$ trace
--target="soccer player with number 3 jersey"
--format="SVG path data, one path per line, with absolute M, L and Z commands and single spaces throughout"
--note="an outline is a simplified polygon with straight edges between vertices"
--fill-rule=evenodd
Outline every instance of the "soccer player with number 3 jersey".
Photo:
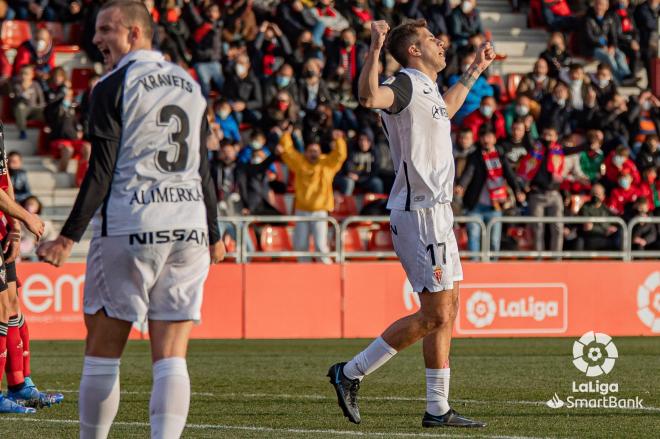
M 93 236 L 88 254 L 83 305 L 87 335 L 79 399 L 80 438 L 106 438 L 118 410 L 120 397 L 119 374 L 120 359 L 133 323 L 148 321 L 153 363 L 153 384 L 150 405 L 151 438 L 178 438 L 184 429 L 190 401 L 190 384 L 186 360 L 188 341 L 193 322 L 200 320 L 203 287 L 210 265 L 223 259 L 225 250 L 220 238 L 217 220 L 217 201 L 209 170 L 206 145 L 207 136 L 206 103 L 199 85 L 184 69 L 165 60 L 161 53 L 151 50 L 153 27 L 151 16 L 141 1 L 111 0 L 103 4 L 97 17 L 94 42 L 102 53 L 109 71 L 94 87 L 89 122 L 92 150 L 89 167 L 71 212 L 58 238 L 39 247 L 38 255 L 43 260 L 59 266 L 67 259 L 74 243 L 80 240 L 88 224 L 92 220 Z
M 453 214 L 450 206 L 453 191 L 454 167 L 450 134 L 450 120 L 462 105 L 472 85 L 496 57 L 490 41 L 481 45 L 474 63 L 464 72 L 459 81 L 442 96 L 436 83 L 437 73 L 445 67 L 445 49 L 441 41 L 429 31 L 423 19 L 405 23 L 391 30 L 384 20 L 371 23 L 371 46 L 359 79 L 359 96 L 361 104 L 367 108 L 380 109 L 384 127 L 389 143 L 396 176 L 388 203 L 393 244 L 414 291 L 420 294 L 420 311 L 395 322 L 364 350 L 348 362 L 333 364 L 328 373 L 344 415 L 353 423 L 361 423 L 357 395 L 362 379 L 384 364 L 399 351 L 422 339 L 426 374 L 426 411 L 422 419 L 422 426 L 485 427 L 484 423 L 459 415 L 449 405 L 449 355 L 453 324 L 458 311 L 459 283 L 463 278 L 456 240 L 453 231 Z M 403 68 L 394 76 L 378 84 L 379 58 L 383 44 Z

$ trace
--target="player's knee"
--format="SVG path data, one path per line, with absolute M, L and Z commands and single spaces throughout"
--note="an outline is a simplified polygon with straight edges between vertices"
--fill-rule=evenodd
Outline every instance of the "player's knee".
M 428 333 L 436 331 L 452 323 L 451 310 L 447 309 L 432 314 L 422 315 L 422 326 L 425 332 Z

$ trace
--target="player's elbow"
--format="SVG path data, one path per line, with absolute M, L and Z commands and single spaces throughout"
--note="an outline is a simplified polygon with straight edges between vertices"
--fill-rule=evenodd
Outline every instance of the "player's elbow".
M 376 108 L 376 101 L 374 97 L 372 96 L 366 96 L 360 95 L 359 97 L 359 101 L 360 103 L 363 107 L 371 109 Z

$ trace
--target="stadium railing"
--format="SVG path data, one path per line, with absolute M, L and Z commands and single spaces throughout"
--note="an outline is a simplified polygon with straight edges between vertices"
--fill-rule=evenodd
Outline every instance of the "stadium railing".
M 647 223 L 660 224 L 660 217 L 635 217 L 628 222 L 628 233 L 629 239 L 626 243 L 629 260 L 635 259 L 639 259 L 660 258 L 660 250 L 633 250 L 632 247 L 633 243 L 632 241 L 633 231 L 635 227 L 641 224 Z
M 375 222 L 382 224 L 389 223 L 389 216 L 351 216 L 343 220 L 341 224 L 341 235 L 342 239 L 340 243 L 340 261 L 343 262 L 355 258 L 375 257 L 376 258 L 387 258 L 396 257 L 395 251 L 346 251 L 343 240 L 345 233 L 352 224 L 358 224 Z M 485 256 L 484 251 L 486 234 L 482 232 L 487 229 L 484 222 L 480 217 L 472 216 L 457 216 L 453 218 L 455 224 L 477 223 L 481 228 L 481 251 L 474 252 L 468 251 L 461 251 L 461 256 L 478 258 L 483 260 Z
M 550 224 L 554 223 L 571 224 L 601 223 L 614 224 L 620 228 L 622 234 L 620 251 L 552 251 L 522 250 L 494 251 L 490 249 L 490 245 L 487 245 L 484 260 L 488 261 L 493 258 L 502 257 L 524 257 L 547 258 L 583 258 L 587 259 L 600 257 L 617 258 L 627 261 L 630 260 L 629 244 L 630 240 L 630 234 L 628 226 L 620 217 L 574 217 L 568 216 L 566 217 L 501 217 L 493 218 L 488 224 L 486 230 L 486 242 L 490 244 L 490 237 L 493 231 L 494 226 L 498 223 L 507 224 Z

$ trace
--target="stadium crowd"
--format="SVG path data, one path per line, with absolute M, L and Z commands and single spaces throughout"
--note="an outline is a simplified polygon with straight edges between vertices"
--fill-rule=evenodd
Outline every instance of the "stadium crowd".
M 231 0 L 144 0 L 158 26 L 153 41 L 166 57 L 190 70 L 199 81 L 208 102 L 210 160 L 224 215 L 280 215 L 284 211 L 275 194 L 294 193 L 296 214 L 322 218 L 332 214 L 336 200 L 367 194 L 387 194 L 395 176 L 379 115 L 360 106 L 356 97 L 357 82 L 369 42 L 370 21 L 386 20 L 392 27 L 407 19 L 425 18 L 431 31 L 445 42 L 447 66 L 437 78 L 441 92 L 457 82 L 461 73 L 474 59 L 478 45 L 490 34 L 481 21 L 477 0 Z M 640 75 L 650 77 L 650 65 L 658 50 L 657 26 L 660 0 L 511 0 L 512 10 L 528 9 L 528 25 L 548 29 L 547 49 L 539 54 L 532 71 L 504 78 L 487 72 L 477 82 L 452 123 L 456 167 L 454 213 L 479 216 L 486 221 L 499 216 L 618 216 L 626 219 L 660 213 L 660 144 L 660 99 L 646 88 L 626 97 L 619 89 L 638 85 Z M 90 90 L 100 75 L 90 74 L 88 88 L 75 94 L 66 71 L 55 63 L 54 40 L 44 25 L 19 47 L 12 65 L 0 51 L 0 91 L 10 99 L 12 114 L 22 139 L 30 120 L 41 120 L 49 129 L 48 151 L 60 161 L 60 170 L 67 170 L 70 158 L 79 158 L 78 182 L 83 174 L 91 147 L 85 139 Z M 602 250 L 620 248 L 621 233 L 615 226 L 602 223 L 567 226 L 558 221 L 550 225 L 547 240 L 543 224 L 538 226 L 526 244 L 519 228 L 496 226 L 491 236 L 491 248 L 569 249 Z M 102 55 L 92 44 L 95 16 L 103 1 L 0 0 L 0 15 L 6 20 L 56 21 L 80 27 L 80 44 L 93 62 L 102 62 Z M 327 251 L 327 223 L 322 221 L 297 224 L 293 238 L 295 249 L 307 250 L 312 236 L 318 250 Z M 21 170 L 19 153 L 12 155 L 9 164 L 18 199 L 40 209 Z M 633 240 L 636 249 L 660 249 L 658 224 L 645 224 L 635 228 Z M 384 196 L 366 197 L 362 214 L 386 214 Z M 479 225 L 467 225 L 468 249 L 480 250 Z M 381 59 L 383 81 L 400 68 L 389 54 Z M 585 65 L 595 60 L 598 64 L 595 72 L 585 72 Z

